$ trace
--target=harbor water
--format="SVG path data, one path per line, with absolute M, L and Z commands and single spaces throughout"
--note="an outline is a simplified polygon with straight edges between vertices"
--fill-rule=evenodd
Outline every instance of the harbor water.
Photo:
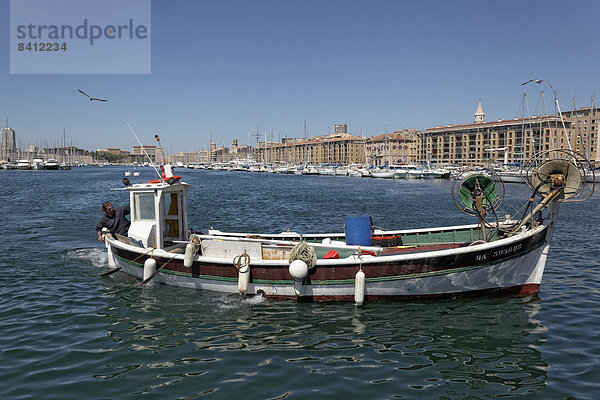
M 153 284 L 137 287 L 138 280 L 120 273 L 103 277 L 97 275 L 107 269 L 106 249 L 96 239 L 95 226 L 101 216 L 101 202 L 110 201 L 117 206 L 127 203 L 128 192 L 121 190 L 125 167 L 83 167 L 65 171 L 0 171 L 2 221 L 0 231 L 0 399 L 346 399 L 478 399 L 501 398 L 548 399 L 594 399 L 600 387 L 600 195 L 595 195 L 586 203 L 563 203 L 539 295 L 526 297 L 472 298 L 364 304 L 338 303 L 310 304 L 242 297 Z M 197 231 L 213 227 L 224 231 L 275 232 L 343 231 L 344 217 L 369 215 L 378 227 L 397 229 L 477 222 L 457 209 L 450 196 L 451 181 L 390 180 L 178 169 L 176 173 L 191 185 L 189 200 L 189 226 Z M 154 179 L 149 167 L 131 181 Z M 519 189 L 507 184 L 507 198 Z

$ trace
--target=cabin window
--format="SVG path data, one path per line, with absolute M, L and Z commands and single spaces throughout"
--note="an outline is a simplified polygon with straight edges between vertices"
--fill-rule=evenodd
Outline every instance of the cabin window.
M 134 220 L 155 220 L 154 193 L 134 193 Z
M 176 239 L 180 238 L 180 228 L 181 224 L 180 221 L 181 217 L 180 208 L 180 193 L 165 193 L 163 197 L 164 210 L 165 222 L 165 229 L 164 236 L 167 238 Z

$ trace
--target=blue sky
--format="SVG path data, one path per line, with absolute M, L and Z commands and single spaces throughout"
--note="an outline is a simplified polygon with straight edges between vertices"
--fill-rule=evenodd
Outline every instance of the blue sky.
M 152 54 L 151 74 L 131 75 L 18 75 L 9 73 L 9 0 L 0 0 L 0 116 L 7 116 L 21 146 L 60 140 L 65 125 L 67 141 L 90 150 L 115 146 L 129 150 L 137 143 L 125 124 L 129 121 L 144 144 L 151 143 L 156 132 L 169 152 L 207 149 L 211 130 L 214 143 L 230 146 L 232 138 L 247 145 L 249 134 L 274 130 L 274 137 L 302 137 L 306 119 L 309 136 L 327 133 L 337 123 L 346 123 L 351 133 L 370 136 L 405 128 L 423 129 L 442 124 L 471 122 L 480 98 L 488 121 L 520 116 L 523 91 L 527 90 L 529 107 L 535 115 L 539 109 L 539 84 L 522 87 L 521 83 L 536 77 L 550 82 L 557 91 L 562 109 L 569 109 L 572 96 L 578 106 L 590 105 L 590 96 L 598 92 L 600 56 L 596 43 L 600 10 L 599 1 L 402 1 L 396 0 L 346 1 L 240 1 L 152 0 L 151 48 Z M 87 101 L 76 89 L 110 100 L 105 103 Z M 546 101 L 552 114 L 552 93 L 546 89 Z

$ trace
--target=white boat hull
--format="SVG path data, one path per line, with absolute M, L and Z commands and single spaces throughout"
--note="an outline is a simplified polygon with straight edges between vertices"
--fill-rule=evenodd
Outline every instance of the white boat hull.
M 251 259 L 250 266 L 252 278 L 245 293 L 249 295 L 263 295 L 269 297 L 295 299 L 301 301 L 353 301 L 355 290 L 355 275 L 360 269 L 366 274 L 365 298 L 370 301 L 396 300 L 433 297 L 447 297 L 477 295 L 499 292 L 506 292 L 524 295 L 537 292 L 541 282 L 553 231 L 554 224 L 553 219 L 550 223 L 505 239 L 463 247 L 402 254 L 359 257 L 355 254 L 343 259 L 319 259 L 314 273 L 302 283 L 294 281 L 287 271 L 289 265 L 287 260 Z M 159 265 L 169 264 L 152 281 L 183 287 L 227 293 L 238 293 L 238 280 L 236 271 L 232 264 L 233 256 L 221 257 L 196 256 L 193 266 L 187 270 L 183 265 L 184 255 L 155 250 L 153 254 Z M 108 239 L 110 265 L 139 278 L 143 278 L 143 254 L 149 250 Z M 219 242 L 227 242 L 227 236 L 217 238 Z M 238 243 L 244 239 L 234 238 Z

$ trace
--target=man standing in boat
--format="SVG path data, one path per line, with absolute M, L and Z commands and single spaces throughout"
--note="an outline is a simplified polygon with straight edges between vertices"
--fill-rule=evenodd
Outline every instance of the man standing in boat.
M 130 214 L 130 205 L 114 208 L 111 202 L 106 202 L 102 204 L 102 210 L 105 214 L 101 218 L 96 228 L 99 242 L 103 242 L 104 238 L 102 234 L 102 229 L 106 228 L 113 234 L 120 234 L 127 237 L 128 230 L 130 225 L 130 221 L 125 216 Z

